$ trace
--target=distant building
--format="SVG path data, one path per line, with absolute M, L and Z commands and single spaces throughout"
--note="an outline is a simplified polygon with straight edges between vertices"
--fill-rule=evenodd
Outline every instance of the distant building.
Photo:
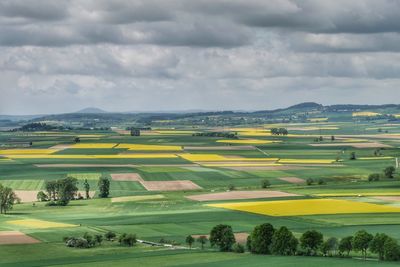
M 140 129 L 131 129 L 130 134 L 132 136 L 140 136 Z

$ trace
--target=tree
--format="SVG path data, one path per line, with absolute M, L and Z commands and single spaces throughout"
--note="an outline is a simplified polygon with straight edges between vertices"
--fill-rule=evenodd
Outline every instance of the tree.
M 206 236 L 203 235 L 197 238 L 197 242 L 201 244 L 201 249 L 204 249 L 204 245 L 206 244 L 208 240 Z
M 75 143 L 79 143 L 80 142 L 80 138 L 79 137 L 75 137 L 74 140 Z
M 294 237 L 293 233 L 285 227 L 283 226 L 274 232 L 272 239 L 271 247 L 271 251 L 273 254 L 282 255 L 295 255 L 297 248 L 298 244 L 298 240 Z
M 261 188 L 265 189 L 266 188 L 267 188 L 271 185 L 268 179 L 263 179 L 261 182 Z
M 312 185 L 314 182 L 315 181 L 311 178 L 307 178 L 306 183 L 308 185 Z
M 395 239 L 389 237 L 385 240 L 384 247 L 384 259 L 388 261 L 396 261 L 400 260 L 400 247 Z
M 378 233 L 377 232 L 370 243 L 370 250 L 373 254 L 374 253 L 378 254 L 379 259 L 382 260 L 384 259 L 384 244 L 388 237 L 386 234 L 382 233 Z
M 332 255 L 331 254 L 333 250 L 333 254 L 336 254 L 336 250 L 338 249 L 338 242 L 337 238 L 333 237 L 332 237 L 323 242 L 323 243 L 321 248 L 322 252 L 325 256 L 330 255 Z
M 37 194 L 37 200 L 42 202 L 47 201 L 48 201 L 48 197 L 43 191 L 39 191 Z
M 348 257 L 350 252 L 353 248 L 352 244 L 353 236 L 348 236 L 346 237 L 345 237 L 340 240 L 338 248 L 339 248 L 340 253 L 348 252 L 347 253 L 347 255 Z
M 116 234 L 114 232 L 110 231 L 108 231 L 108 232 L 104 234 L 105 238 L 109 241 L 113 240 L 116 236 Z
M 356 160 L 356 153 L 355 152 L 351 152 L 350 155 L 350 160 Z
M 48 194 L 50 200 L 56 200 L 57 195 L 58 191 L 58 182 L 57 180 L 53 180 L 51 181 L 46 181 L 45 184 L 45 188 Z
M 373 238 L 373 235 L 370 234 L 364 230 L 359 230 L 361 231 L 356 232 L 353 238 L 353 247 L 355 251 L 361 251 L 363 255 L 364 259 L 366 259 L 367 253 L 367 251 L 369 247 L 369 245 Z
M 190 249 L 191 249 L 193 244 L 195 240 L 191 235 L 189 235 L 185 238 L 187 239 L 185 240 L 187 244 L 188 244 Z
M 302 248 L 306 250 L 307 255 L 316 255 L 318 250 L 322 244 L 323 242 L 323 234 L 315 230 L 310 230 L 303 233 L 303 234 L 300 239 L 300 244 Z
M 84 185 L 83 183 L 84 187 L 86 196 L 86 199 L 89 199 L 90 197 L 89 193 L 90 187 L 89 183 L 88 182 L 86 178 L 84 181 Z
M 18 201 L 18 198 L 11 188 L 7 187 L 5 187 L 0 184 L 0 214 L 2 213 L 6 214 L 8 212 L 6 211 L 12 210 L 14 203 Z
M 384 173 L 386 178 L 394 178 L 394 174 L 396 170 L 395 167 L 391 166 L 388 167 L 387 166 L 384 170 Z
M 120 235 L 119 240 L 120 245 L 123 245 L 131 247 L 132 246 L 137 243 L 136 235 L 134 234 L 128 234 L 124 233 Z
M 271 253 L 270 248 L 270 246 L 272 242 L 272 238 L 275 231 L 274 227 L 270 224 L 269 223 L 265 223 L 255 227 L 253 231 L 252 231 L 250 235 L 251 237 L 251 251 L 252 253 L 261 254 L 269 254 Z
M 107 177 L 101 176 L 103 177 L 100 177 L 98 182 L 99 192 L 100 190 L 99 196 L 102 198 L 107 198 L 109 195 L 110 185 L 110 181 Z
M 235 242 L 235 238 L 231 226 L 222 224 L 219 224 L 212 229 L 210 235 L 210 243 L 212 247 L 216 245 L 217 246 L 219 247 L 220 251 L 230 251 L 232 250 L 232 246 Z
M 331 141 L 335 141 L 335 136 L 333 134 L 331 137 Z
M 74 199 L 75 196 L 78 190 L 77 183 L 78 185 L 78 180 L 75 178 L 71 177 L 67 177 L 67 178 L 59 180 L 58 183 L 59 185 L 58 190 L 59 204 L 62 205 L 66 205 L 68 204 L 70 200 Z
M 97 244 L 101 245 L 103 240 L 103 236 L 101 235 L 95 235 L 95 239 L 96 243 L 99 243 Z

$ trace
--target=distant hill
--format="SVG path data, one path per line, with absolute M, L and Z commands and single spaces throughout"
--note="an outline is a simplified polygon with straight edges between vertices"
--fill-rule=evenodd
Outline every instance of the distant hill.
M 263 123 L 264 122 L 306 122 L 311 118 L 327 118 L 331 121 L 351 121 L 354 119 L 351 113 L 361 111 L 369 111 L 378 113 L 382 115 L 374 118 L 364 118 L 367 119 L 374 119 L 385 118 L 389 120 L 399 120 L 399 118 L 387 116 L 387 114 L 400 114 L 400 105 L 389 104 L 383 105 L 357 105 L 351 104 L 329 105 L 325 106 L 314 102 L 306 102 L 284 108 L 270 110 L 248 111 L 211 111 L 189 112 L 173 113 L 175 112 L 139 112 L 135 113 L 117 112 L 108 112 L 98 108 L 86 108 L 74 113 L 48 115 L 37 118 L 33 118 L 31 122 L 39 122 L 52 121 L 70 124 L 81 124 L 87 127 L 116 125 L 120 124 L 141 125 L 150 125 L 155 121 L 173 121 L 177 120 L 182 123 L 195 124 L 204 124 L 213 126 L 243 124 L 251 122 Z
M 85 108 L 76 112 L 73 113 L 76 113 L 93 114 L 108 113 L 107 111 L 94 107 L 87 107 L 89 108 Z

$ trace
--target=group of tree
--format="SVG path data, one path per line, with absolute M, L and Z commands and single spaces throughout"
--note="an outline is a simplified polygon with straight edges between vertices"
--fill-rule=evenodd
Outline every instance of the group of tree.
M 5 214 L 10 210 L 12 210 L 13 206 L 15 203 L 20 201 L 16 194 L 13 192 L 12 188 L 6 187 L 1 184 L 0 185 L 0 214 L 4 213 Z
M 373 173 L 368 176 L 368 181 L 378 181 L 382 178 L 392 179 L 395 177 L 396 169 L 396 168 L 392 166 L 387 166 L 383 171 L 383 173 Z
M 320 178 L 316 181 L 313 180 L 315 179 L 309 178 L 306 179 L 306 184 L 310 186 L 313 185 L 314 185 L 315 181 L 318 185 L 325 185 L 327 184 L 326 180 L 325 180 L 321 178 Z
M 110 231 L 102 235 L 99 234 L 93 235 L 86 233 L 81 237 L 64 237 L 63 240 L 68 247 L 83 248 L 91 248 L 97 245 L 101 245 L 104 239 L 113 242 L 117 236 L 114 232 Z M 137 238 L 135 234 L 122 233 L 122 234 L 118 236 L 118 241 L 121 246 L 130 246 L 128 247 L 134 246 L 137 242 Z
M 103 241 L 103 236 L 98 234 L 94 235 L 94 236 L 86 232 L 83 236 L 84 237 L 64 237 L 63 240 L 65 243 L 67 247 L 82 248 L 89 248 L 94 247 L 97 245 L 101 245 Z
M 66 206 L 72 200 L 76 198 L 78 190 L 78 180 L 73 177 L 66 177 L 66 178 L 55 180 L 46 181 L 45 185 L 45 189 L 47 194 L 42 191 L 38 192 L 37 196 L 38 200 L 43 201 L 51 201 L 46 204 L 52 206 Z
M 51 125 L 44 123 L 37 122 L 39 123 L 33 122 L 35 123 L 30 123 L 26 124 L 19 128 L 14 129 L 11 131 L 22 131 L 26 132 L 41 131 L 55 131 L 55 130 L 59 131 L 68 130 L 72 130 L 72 128 L 70 127 L 59 125 Z
M 270 254 L 288 256 L 294 255 L 315 256 L 332 256 L 349 257 L 351 251 L 360 252 L 365 260 L 369 252 L 376 254 L 380 260 L 393 261 L 400 260 L 400 247 L 397 240 L 383 233 L 378 233 L 373 235 L 363 230 L 358 231 L 352 236 L 348 236 L 340 239 L 333 237 L 325 239 L 321 232 L 314 230 L 305 231 L 298 240 L 291 231 L 285 226 L 275 229 L 270 223 L 265 223 L 255 227 L 248 237 L 246 245 L 248 250 L 252 253 L 257 254 Z M 231 226 L 222 224 L 219 224 L 212 229 L 210 235 L 210 243 L 212 247 L 217 246 L 221 252 L 227 251 L 244 252 L 244 247 L 236 243 L 234 234 Z M 195 240 L 189 236 L 186 240 L 191 247 Z
M 192 136 L 196 136 L 213 137 L 219 137 L 233 139 L 238 139 L 238 137 L 236 133 L 226 132 L 200 132 L 192 134 Z
M 271 134 L 274 135 L 284 135 L 282 136 L 288 135 L 288 130 L 285 128 L 271 128 Z
M 37 199 L 40 201 L 50 201 L 46 204 L 49 206 L 64 206 L 68 205 L 71 200 L 78 199 L 83 199 L 84 197 L 78 193 L 78 179 L 71 177 L 67 177 L 62 179 L 46 181 L 45 185 L 45 189 L 46 193 L 40 190 L 37 194 Z M 110 181 L 106 176 L 101 176 L 98 181 L 99 197 L 102 198 L 107 198 L 110 193 Z M 85 198 L 89 200 L 90 196 L 90 185 L 86 178 L 83 183 L 83 187 L 85 192 Z

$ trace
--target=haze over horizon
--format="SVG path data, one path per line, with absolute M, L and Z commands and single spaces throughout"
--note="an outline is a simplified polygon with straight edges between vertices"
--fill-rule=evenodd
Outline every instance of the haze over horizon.
M 90 0 L 50 1 L 0 0 L 0 114 L 45 114 L 73 112 L 88 107 L 95 107 L 114 112 L 137 111 L 221 110 L 260 110 L 281 108 L 304 102 L 317 102 L 325 105 L 338 104 L 397 104 L 400 97 L 400 45 L 400 1 L 357 0 L 353 1 L 283 0 L 262 1 L 258 0 L 206 0 L 192 1 L 178 0 L 116 1 Z

